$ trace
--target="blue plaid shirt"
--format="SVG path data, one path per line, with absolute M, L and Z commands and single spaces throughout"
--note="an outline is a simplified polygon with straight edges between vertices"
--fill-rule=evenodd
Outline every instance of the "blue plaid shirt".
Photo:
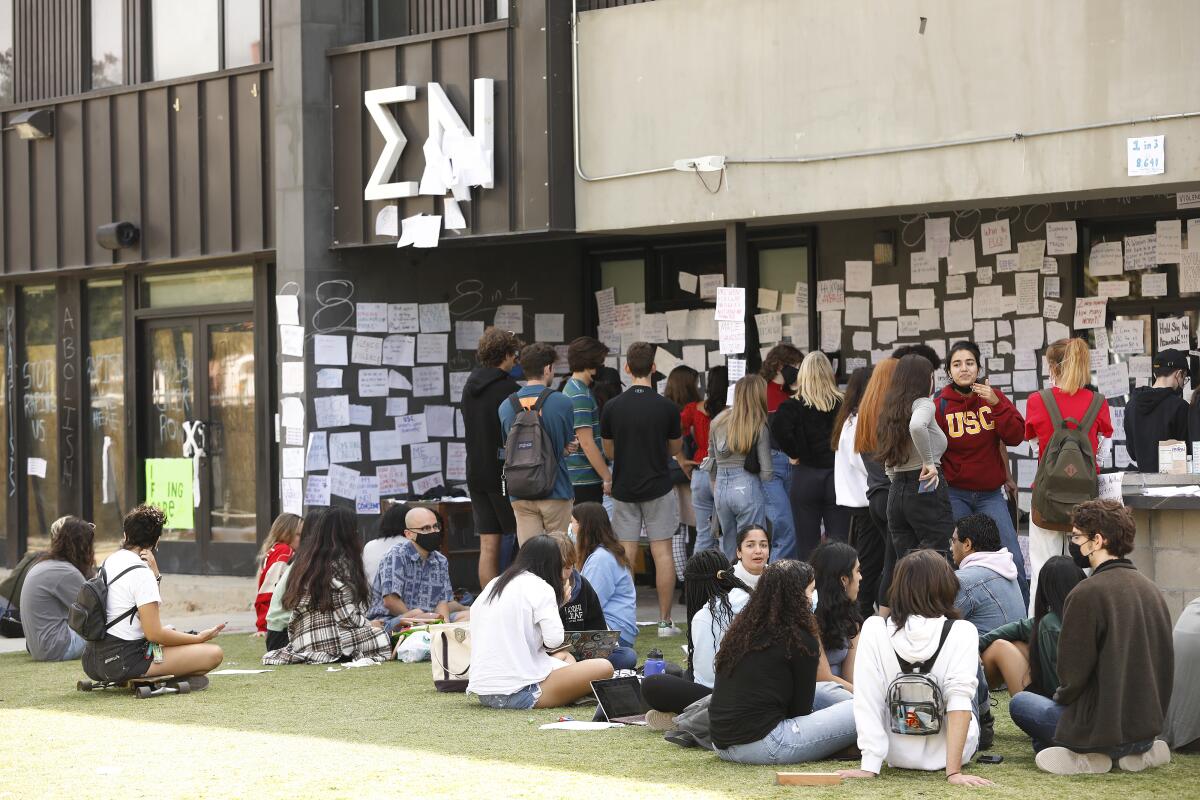
M 368 617 L 372 619 L 384 618 L 392 616 L 383 604 L 383 598 L 391 593 L 397 595 L 409 609 L 418 608 L 432 612 L 439 602 L 453 600 L 447 558 L 439 552 L 431 552 L 426 560 L 422 560 L 413 542 L 405 539 L 394 546 L 382 559 L 372 586 L 371 601 Z

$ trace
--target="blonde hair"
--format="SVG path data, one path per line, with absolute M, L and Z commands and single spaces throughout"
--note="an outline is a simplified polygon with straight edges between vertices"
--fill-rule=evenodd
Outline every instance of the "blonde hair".
M 1046 356 L 1055 386 L 1071 396 L 1091 380 L 1089 349 L 1086 342 L 1078 337 L 1054 341 L 1047 350 Z
M 735 383 L 733 406 L 721 413 L 713 422 L 712 426 L 726 429 L 726 442 L 730 450 L 735 453 L 749 453 L 767 422 L 767 383 L 760 375 L 747 375 Z
M 301 529 L 302 518 L 294 514 L 285 512 L 280 514 L 274 521 L 258 555 L 259 563 L 265 561 L 267 555 L 274 546 L 281 542 L 285 542 L 294 548 L 296 541 Z
M 799 368 L 797 383 L 798 387 L 795 397 L 807 405 L 823 412 L 832 411 L 844 397 L 843 393 L 838 389 L 831 363 L 823 352 L 813 351 L 804 358 Z

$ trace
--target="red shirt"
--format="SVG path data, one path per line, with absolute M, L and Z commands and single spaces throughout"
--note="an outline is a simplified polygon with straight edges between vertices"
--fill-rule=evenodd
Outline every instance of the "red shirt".
M 1031 441 L 1037 439 L 1039 451 L 1039 462 L 1053 434 L 1053 425 L 1039 393 L 1031 393 L 1027 400 L 1025 430 L 1025 439 Z M 1052 392 L 1063 420 L 1073 417 L 1077 420 L 1082 420 L 1092 400 L 1093 392 L 1087 389 L 1080 389 L 1074 395 L 1069 395 L 1057 388 L 1053 388 Z M 1095 422 L 1089 432 L 1089 437 L 1093 450 L 1093 454 L 1097 454 L 1096 464 L 1098 473 L 1101 467 L 1098 451 L 1100 437 L 1112 437 L 1113 431 L 1108 403 L 1104 401 L 1101 405 Z
M 258 590 L 255 600 L 255 606 L 257 617 L 257 631 L 266 632 L 266 625 L 265 618 L 268 611 L 275 586 L 281 576 L 283 571 L 293 554 L 293 550 L 287 543 L 279 542 L 273 546 L 267 555 L 259 575 L 258 584 Z
M 773 381 L 767 381 L 767 407 L 768 413 L 774 413 L 783 402 L 792 398 L 792 395 L 787 393 L 783 386 Z
M 947 435 L 948 447 L 941 461 L 947 482 L 951 487 L 971 491 L 994 491 L 1005 483 L 1006 476 L 1005 465 L 1000 453 L 1000 444 L 1016 445 L 1024 441 L 1024 421 L 1013 403 L 998 390 L 994 388 L 998 401 L 993 407 L 975 393 L 961 394 L 952 384 L 946 386 L 934 400 L 938 424 Z
M 708 454 L 709 428 L 711 420 L 703 410 L 702 403 L 693 402 L 686 405 L 681 413 L 681 435 L 692 435 L 696 443 L 696 451 L 692 460 L 700 464 Z

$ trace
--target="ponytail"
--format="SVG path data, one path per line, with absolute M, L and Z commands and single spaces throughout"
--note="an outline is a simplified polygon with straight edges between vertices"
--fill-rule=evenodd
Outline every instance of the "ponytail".
M 1068 395 L 1072 395 L 1090 381 L 1090 359 L 1088 345 L 1081 337 L 1057 340 L 1046 350 L 1046 356 L 1055 385 Z

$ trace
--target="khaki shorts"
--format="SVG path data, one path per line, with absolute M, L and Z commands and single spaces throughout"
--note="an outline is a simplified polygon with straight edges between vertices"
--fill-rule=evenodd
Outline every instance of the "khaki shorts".
M 519 544 L 523 545 L 528 540 L 538 535 L 554 532 L 566 532 L 572 517 L 573 500 L 568 499 L 544 499 L 540 500 L 512 500 L 512 507 L 516 521 L 516 531 Z
M 653 500 L 638 502 L 626 502 L 614 499 L 612 518 L 613 529 L 619 539 L 624 542 L 634 542 L 639 541 L 643 527 L 650 542 L 672 539 L 679 527 L 680 521 L 678 503 L 673 490 L 661 497 Z

